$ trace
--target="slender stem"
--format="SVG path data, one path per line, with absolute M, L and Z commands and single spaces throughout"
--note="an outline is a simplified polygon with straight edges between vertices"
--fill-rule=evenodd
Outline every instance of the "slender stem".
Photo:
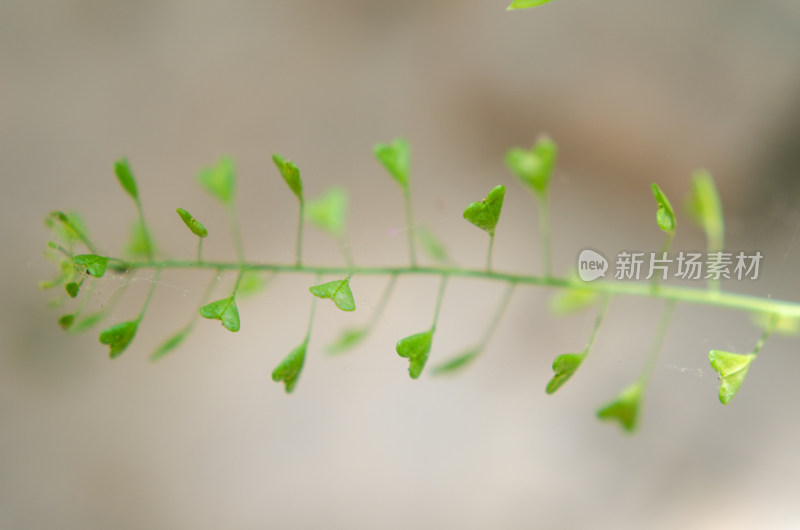
M 443 275 L 441 279 L 438 293 L 437 298 L 435 311 L 431 331 L 435 331 L 437 325 L 442 304 L 447 284 L 449 279 L 449 275 Z
M 140 198 L 137 195 L 135 199 L 136 206 L 144 238 L 146 253 L 148 261 L 152 262 L 154 258 L 153 251 L 153 245 L 149 229 L 146 223 L 142 205 Z
M 502 282 L 564 289 L 575 288 L 593 292 L 668 300 L 739 310 L 773 314 L 785 317 L 800 318 L 800 302 L 787 301 L 730 292 L 712 292 L 702 288 L 690 287 L 661 286 L 657 293 L 653 293 L 649 283 L 605 280 L 592 282 L 580 282 L 574 279 L 494 272 L 453 267 L 359 267 L 352 269 L 341 267 L 319 266 L 304 266 L 299 269 L 293 264 L 217 262 L 202 262 L 174 260 L 163 260 L 155 262 L 134 261 L 126 263 L 130 269 L 202 269 L 239 270 L 245 267 L 250 270 L 310 274 L 339 275 L 423 275 L 477 278 Z
M 415 243 L 415 235 L 414 222 L 410 189 L 410 185 L 406 184 L 403 188 L 405 211 L 407 227 L 409 252 L 409 256 L 411 267 L 415 268 L 417 265 Z
M 545 277 L 551 277 L 552 273 L 551 230 L 549 200 L 549 196 L 546 192 L 543 194 L 537 194 L 538 210 L 538 219 L 543 268 Z
M 664 243 L 661 250 L 660 255 L 661 259 L 665 259 L 671 247 L 674 237 L 674 232 L 668 232 Z M 652 280 L 652 288 L 654 292 L 658 290 L 659 284 L 660 279 L 658 275 L 654 272 Z
M 141 311 L 137 319 L 140 323 L 152 299 L 154 294 L 161 274 L 164 269 L 156 269 L 155 275 L 151 282 L 152 282 L 146 299 Z
M 302 264 L 302 244 L 303 238 L 304 216 L 304 201 L 301 195 L 299 202 L 299 214 L 297 230 L 296 253 L 296 266 L 299 268 Z
M 378 303 L 364 328 L 365 331 L 370 332 L 383 312 L 389 300 L 397 282 L 398 274 L 392 274 L 380 298 Z
M 492 268 L 492 258 L 494 241 L 495 237 L 493 233 L 490 236 L 489 245 L 487 253 L 487 271 L 491 272 Z
M 350 246 L 349 241 L 346 234 L 342 234 L 339 239 L 339 247 L 342 255 L 346 263 L 348 270 L 355 270 L 354 260 L 352 254 L 352 250 Z
M 304 344 L 308 344 L 309 342 L 314 320 L 315 316 L 318 299 L 317 297 L 312 297 L 312 302 L 307 329 L 304 341 Z M 323 274 L 317 274 L 316 279 L 316 283 L 320 282 Z
M 608 306 L 612 295 L 605 295 L 593 325 L 587 345 L 583 353 L 586 357 L 590 351 L 595 341 L 598 332 L 607 311 Z
M 240 268 L 237 277 L 231 296 L 231 297 L 235 297 L 243 277 L 245 270 L 244 268 Z
M 304 341 L 306 345 L 309 342 L 315 316 L 318 299 L 319 298 L 313 297 L 312 302 L 308 324 L 305 338 Z
M 205 238 L 199 237 L 198 237 L 197 258 L 197 262 L 200 263 L 202 262 L 202 249 L 203 239 Z
M 73 231 L 83 243 L 91 253 L 98 254 L 97 250 L 88 238 L 85 233 L 81 230 L 73 223 L 69 219 L 65 213 L 63 217 L 60 217 L 61 214 L 59 212 L 58 217 L 59 220 Z
M 775 328 L 777 324 L 779 317 L 777 314 L 773 314 L 765 327 L 761 336 L 759 340 L 751 353 L 756 355 L 760 353 L 760 352 L 767 340 L 771 335 Z
M 245 260 L 241 231 L 234 203 L 231 201 L 228 205 L 227 209 L 230 227 L 236 251 L 237 257 L 241 265 Z
M 200 301 L 200 307 L 204 306 L 208 301 L 215 287 L 219 280 L 220 270 L 216 270 L 213 275 L 202 295 Z M 186 329 L 191 329 L 195 324 L 200 315 L 199 311 L 196 310 L 192 312 L 192 315 Z
M 95 315 L 102 315 L 94 324 L 98 323 L 107 317 L 114 309 L 121 299 L 129 284 L 127 281 L 114 291 L 106 303 L 102 305 L 100 311 L 89 315 L 80 321 L 77 318 L 77 314 L 75 321 L 68 331 L 72 334 L 78 333 L 87 328 L 79 326 L 81 323 Z
M 490 323 L 485 330 L 478 347 L 477 351 L 483 351 L 496 330 L 509 304 L 517 284 L 512 282 L 508 284 L 500 302 L 497 307 Z
M 89 301 L 94 291 L 94 286 L 97 279 L 93 277 L 90 277 L 86 290 L 86 295 L 83 296 L 81 301 L 74 314 L 75 321 L 82 313 Z M 83 280 L 80 281 L 83 283 Z
M 52 249 L 59 251 L 61 253 L 67 258 L 71 260 L 73 258 L 73 254 L 66 249 L 62 246 L 52 241 L 48 243 L 48 246 Z
M 675 301 L 670 299 L 667 303 L 661 317 L 653 345 L 640 375 L 639 381 L 644 388 L 651 378 L 666 335 L 667 330 L 675 307 Z

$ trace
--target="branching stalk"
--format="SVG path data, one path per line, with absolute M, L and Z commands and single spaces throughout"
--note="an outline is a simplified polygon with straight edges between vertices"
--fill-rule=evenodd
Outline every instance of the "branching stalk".
M 488 246 L 487 257 L 487 271 L 491 272 L 492 268 L 492 260 L 494 240 L 495 238 L 494 234 L 490 234 L 489 247 Z
M 410 186 L 407 185 L 403 187 L 404 204 L 407 228 L 409 252 L 409 256 L 411 267 L 416 268 L 417 264 L 415 244 L 415 236 L 414 221 L 411 196 L 410 191 Z
M 652 376 L 658 358 L 662 349 L 663 344 L 675 307 L 675 300 L 669 300 L 662 314 L 652 348 L 640 375 L 639 380 L 644 388 Z
M 511 281 L 507 286 L 505 291 L 490 323 L 487 327 L 477 349 L 479 351 L 483 351 L 496 330 L 511 300 L 517 284 Z
M 235 206 L 232 201 L 227 208 L 230 226 L 237 256 L 240 264 L 244 264 L 245 261 L 241 230 Z
M 270 271 L 278 273 L 302 273 L 307 274 L 368 276 L 419 275 L 477 278 L 524 285 L 542 286 L 560 289 L 578 288 L 589 291 L 608 294 L 644 297 L 759 313 L 774 314 L 783 317 L 800 318 L 800 303 L 750 295 L 727 292 L 713 292 L 706 289 L 691 287 L 661 286 L 657 292 L 652 292 L 651 285 L 639 282 L 627 282 L 606 280 L 591 282 L 579 282 L 570 278 L 529 275 L 452 267 L 358 267 L 354 268 L 304 265 L 298 269 L 295 265 L 263 263 L 215 262 L 208 261 L 200 262 L 180 260 L 164 260 L 155 262 L 139 261 L 125 262 L 131 270 L 144 269 L 201 269 L 240 270 L 244 268 L 257 271 Z
M 437 325 L 444 296 L 449 279 L 449 275 L 446 274 L 442 275 L 438 292 L 435 311 L 432 325 L 431 330 L 435 331 Z
M 301 267 L 302 261 L 302 244 L 303 238 L 304 216 L 304 210 L 305 202 L 301 195 L 299 199 L 299 214 L 297 231 L 296 252 L 296 265 L 298 268 Z
M 548 278 L 552 276 L 552 261 L 551 238 L 551 227 L 549 201 L 549 194 L 537 194 L 539 229 L 541 250 L 544 276 Z
M 597 334 L 601 326 L 609 305 L 611 297 L 610 295 L 605 295 L 602 302 L 591 331 L 589 339 L 583 353 L 584 355 L 588 355 L 596 339 Z

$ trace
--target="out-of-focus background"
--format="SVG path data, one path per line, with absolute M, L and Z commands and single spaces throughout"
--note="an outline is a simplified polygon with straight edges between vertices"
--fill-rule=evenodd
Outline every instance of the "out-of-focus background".
M 261 297 L 241 301 L 242 331 L 234 335 L 205 320 L 182 348 L 154 365 L 147 354 L 196 310 L 207 274 L 167 272 L 132 347 L 112 363 L 93 332 L 69 337 L 55 323 L 67 308 L 50 309 L 35 284 L 56 272 L 42 254 L 48 236 L 41 219 L 52 209 L 81 211 L 96 241 L 111 252 L 122 252 L 135 211 L 111 174 L 114 159 L 129 156 L 160 248 L 171 257 L 193 256 L 194 242 L 173 212 L 178 205 L 191 211 L 209 227 L 208 258 L 233 258 L 223 211 L 195 184 L 196 171 L 228 153 L 237 160 L 238 200 L 248 259 L 291 262 L 296 204 L 269 161 L 275 151 L 298 161 L 310 198 L 341 182 L 351 193 L 350 242 L 359 264 L 397 264 L 406 261 L 404 221 L 399 190 L 371 157 L 372 144 L 402 135 L 411 141 L 416 217 L 446 241 L 453 259 L 464 266 L 482 267 L 487 238 L 461 219 L 462 208 L 501 182 L 509 187 L 495 247 L 497 269 L 537 273 L 539 267 L 534 202 L 503 166 L 503 152 L 548 132 L 559 144 L 561 157 L 552 191 L 555 263 L 565 273 L 581 248 L 657 250 L 661 244 L 649 185 L 658 181 L 679 209 L 678 249 L 703 249 L 703 239 L 681 209 L 691 171 L 702 166 L 714 172 L 725 204 L 731 250 L 760 250 L 765 256 L 759 281 L 727 283 L 732 290 L 799 301 L 800 241 L 791 242 L 800 218 L 800 9 L 797 0 L 558 1 L 530 11 L 508 13 L 504 1 L 444 0 L 289 2 L 5 0 L 0 4 L 0 162 L 3 265 L 0 323 L 0 529 L 320 528 L 786 528 L 800 526 L 796 503 L 800 481 L 796 338 L 770 339 L 737 398 L 726 408 L 717 403 L 717 379 L 706 362 L 709 348 L 747 352 L 759 337 L 747 314 L 679 305 L 647 395 L 640 432 L 633 438 L 594 418 L 594 411 L 636 377 L 650 345 L 662 304 L 651 300 L 614 299 L 594 350 L 578 374 L 553 397 L 544 395 L 553 356 L 584 347 L 594 315 L 591 311 L 561 319 L 548 314 L 546 289 L 520 289 L 486 354 L 460 377 L 408 379 L 407 362 L 393 353 L 396 339 L 428 327 L 437 283 L 432 278 L 404 278 L 370 340 L 354 352 L 333 359 L 323 349 L 343 326 L 366 321 L 386 279 L 353 278 L 358 310 L 346 316 L 321 303 L 304 373 L 291 397 L 269 378 L 272 367 L 303 338 L 309 303 L 309 276 L 274 277 Z M 447 293 L 430 363 L 449 357 L 475 342 L 501 292 L 501 286 L 457 280 Z M 145 273 L 132 283 L 108 322 L 135 317 L 151 278 Z M 342 263 L 334 243 L 309 228 L 305 253 L 310 263 Z M 91 304 L 102 304 L 122 281 L 112 274 L 95 291 Z M 225 276 L 217 293 L 222 296 L 232 280 Z

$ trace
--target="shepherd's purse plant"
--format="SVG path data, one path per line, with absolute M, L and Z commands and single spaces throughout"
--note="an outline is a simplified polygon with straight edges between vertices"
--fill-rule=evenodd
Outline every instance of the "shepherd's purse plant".
M 717 278 L 709 279 L 705 287 L 661 285 L 658 274 L 646 283 L 616 281 L 584 282 L 572 274 L 554 275 L 551 262 L 549 191 L 557 157 L 557 145 L 550 139 L 542 136 L 532 147 L 511 149 L 506 156 L 507 168 L 533 196 L 536 205 L 541 261 L 539 274 L 498 271 L 492 264 L 493 248 L 507 190 L 503 184 L 490 189 L 484 198 L 466 206 L 462 217 L 485 234 L 486 266 L 476 269 L 454 266 L 442 244 L 429 230 L 418 230 L 413 216 L 409 145 L 402 139 L 374 146 L 374 156 L 402 193 L 407 227 L 408 264 L 377 267 L 359 267 L 348 249 L 346 229 L 347 193 L 339 186 L 316 198 L 307 201 L 298 165 L 279 155 L 272 156 L 276 175 L 281 177 L 298 204 L 295 257 L 292 263 L 255 263 L 246 260 L 237 216 L 235 167 L 231 158 L 222 158 L 218 163 L 199 172 L 198 183 L 226 210 L 237 255 L 233 261 L 209 261 L 203 258 L 203 241 L 213 234 L 186 209 L 177 208 L 176 220 L 185 224 L 188 236 L 197 238 L 197 253 L 184 259 L 163 259 L 145 217 L 137 181 L 128 160 L 120 159 L 113 165 L 117 180 L 134 204 L 137 216 L 125 257 L 106 254 L 90 238 L 87 228 L 77 213 L 52 212 L 45 220 L 52 233 L 45 253 L 60 266 L 56 279 L 41 284 L 42 289 L 62 288 L 60 300 L 79 299 L 75 308 L 58 319 L 59 326 L 71 333 L 84 332 L 107 318 L 123 295 L 127 282 L 96 312 L 86 311 L 96 281 L 110 270 L 130 277 L 145 269 L 155 274 L 140 312 L 133 318 L 110 326 L 99 333 L 99 342 L 107 346 L 111 359 L 121 356 L 133 342 L 152 299 L 163 271 L 173 269 L 207 270 L 211 275 L 200 305 L 185 325 L 168 337 L 150 354 L 152 360 L 162 359 L 180 346 L 201 318 L 218 321 L 228 332 L 238 332 L 242 326 L 236 299 L 264 285 L 264 274 L 302 273 L 313 278 L 308 287 L 310 302 L 307 330 L 294 349 L 278 362 L 270 377 L 283 385 L 287 393 L 295 390 L 301 378 L 309 347 L 318 301 L 327 300 L 343 312 L 356 312 L 358 296 L 350 287 L 353 276 L 385 276 L 386 283 L 375 310 L 363 324 L 346 329 L 327 350 L 335 354 L 354 348 L 369 335 L 390 299 L 400 276 L 423 275 L 437 277 L 440 283 L 429 326 L 395 342 L 396 355 L 407 360 L 410 378 L 419 378 L 428 366 L 437 332 L 437 323 L 451 277 L 492 280 L 505 287 L 483 332 L 477 336 L 472 347 L 427 369 L 435 375 L 462 371 L 484 353 L 515 292 L 523 286 L 542 286 L 558 290 L 550 307 L 560 315 L 594 307 L 597 315 L 584 349 L 556 356 L 552 363 L 553 376 L 544 389 L 550 395 L 565 385 L 575 374 L 590 353 L 611 300 L 619 296 L 647 297 L 664 301 L 664 307 L 653 343 L 638 378 L 597 411 L 597 417 L 615 421 L 628 432 L 636 430 L 641 406 L 676 304 L 696 304 L 750 312 L 763 331 L 750 352 L 709 351 L 707 359 L 720 378 L 719 401 L 727 405 L 740 389 L 750 367 L 773 332 L 791 334 L 800 331 L 800 303 L 726 292 Z M 724 248 L 724 224 L 721 202 L 712 176 L 704 170 L 693 174 L 687 208 L 706 235 L 709 255 L 719 254 Z M 307 264 L 303 259 L 303 233 L 307 222 L 331 235 L 342 250 L 345 266 Z M 656 184 L 652 184 L 657 227 L 664 233 L 663 256 L 670 250 L 678 223 L 671 202 Z M 209 299 L 223 272 L 234 274 L 233 286 L 224 298 Z M 420 251 L 437 265 L 421 264 Z

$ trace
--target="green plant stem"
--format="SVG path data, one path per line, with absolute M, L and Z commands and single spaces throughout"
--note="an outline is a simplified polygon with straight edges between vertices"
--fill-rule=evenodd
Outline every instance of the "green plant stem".
M 202 249 L 203 239 L 205 238 L 199 237 L 198 237 L 197 258 L 197 263 L 201 263 L 202 261 Z
M 492 258 L 494 241 L 495 237 L 494 234 L 490 234 L 489 247 L 488 246 L 487 257 L 487 271 L 491 272 L 492 268 Z
M 312 302 L 309 319 L 307 327 L 306 335 L 304 341 L 306 345 L 309 343 L 311 333 L 315 316 L 318 299 L 319 298 L 313 297 Z
M 185 329 L 190 330 L 194 327 L 200 315 L 199 308 L 205 305 L 210 298 L 213 291 L 219 280 L 220 270 L 215 270 L 213 275 L 202 295 L 200 300 L 200 304 L 197 310 L 193 311 L 189 321 Z
M 150 231 L 146 223 L 141 201 L 137 194 L 135 198 L 135 202 L 144 237 L 146 253 L 148 261 L 152 262 L 154 259 L 152 238 L 151 237 Z
M 713 235 L 708 235 L 707 252 L 709 254 L 723 251 L 724 245 L 724 231 L 722 234 L 711 236 Z M 721 285 L 721 278 L 708 278 L 708 288 L 713 291 L 717 292 L 720 291 Z
M 73 253 L 64 248 L 62 245 L 58 245 L 58 244 L 51 241 L 47 245 L 52 249 L 56 250 L 62 254 L 67 258 L 71 260 L 73 257 Z
M 431 327 L 431 331 L 435 331 L 437 325 L 444 296 L 449 279 L 449 275 L 444 274 L 441 278 L 440 284 L 437 297 L 436 306 L 434 314 L 433 322 Z
M 158 269 L 157 267 L 154 277 L 151 281 L 152 282 L 146 299 L 144 303 L 140 313 L 137 318 L 137 322 L 141 322 L 148 307 L 152 299 L 154 294 L 163 269 Z
M 662 314 L 657 332 L 650 352 L 638 380 L 644 389 L 646 387 L 654 371 L 658 357 L 661 351 L 663 344 L 675 306 L 675 300 L 669 300 Z
M 477 351 L 482 352 L 495 332 L 510 302 L 517 284 L 513 282 L 508 284 L 502 297 L 489 324 L 484 332 L 484 334 L 479 343 Z
M 342 255 L 344 259 L 348 269 L 351 271 L 355 269 L 355 266 L 351 248 L 346 234 L 344 234 L 338 238 L 338 244 Z
M 92 254 L 98 254 L 97 250 L 88 238 L 85 233 L 76 226 L 67 218 L 63 220 L 59 218 L 59 220 L 69 228 L 77 235 L 80 240 Z
M 232 292 L 231 297 L 235 297 L 243 277 L 245 270 L 244 266 L 243 267 L 239 269 L 234 287 Z M 219 268 L 218 271 L 219 273 Z
M 303 238 L 304 216 L 304 200 L 301 195 L 299 199 L 299 214 L 297 231 L 296 250 L 296 265 L 299 269 L 302 265 L 302 244 Z
M 564 289 L 575 288 L 600 293 L 644 297 L 762 313 L 775 314 L 785 317 L 800 318 L 800 303 L 728 292 L 713 292 L 706 289 L 690 287 L 663 286 L 654 294 L 649 283 L 604 280 L 587 283 L 572 279 L 496 272 L 452 267 L 359 267 L 352 269 L 341 267 L 303 265 L 299 270 L 295 265 L 260 263 L 212 262 L 200 262 L 181 260 L 164 260 L 153 262 L 136 261 L 126 262 L 130 270 L 143 269 L 200 269 L 240 270 L 245 267 L 251 270 L 309 274 L 366 276 L 383 275 L 424 275 L 475 278 L 511 283 Z
M 306 333 L 304 340 L 304 344 L 307 346 L 310 340 L 311 332 L 313 327 L 313 323 L 315 318 L 317 303 L 319 299 L 316 297 L 312 297 L 312 303 Z M 317 273 L 315 283 L 319 283 L 322 278 L 322 273 Z
M 238 260 L 240 264 L 244 264 L 245 261 L 241 230 L 238 219 L 238 217 L 234 203 L 231 201 L 228 205 L 227 210 L 229 219 L 229 223 L 233 239 Z
M 765 327 L 761 336 L 759 340 L 751 353 L 755 355 L 759 354 L 764 345 L 773 332 L 778 322 L 779 318 L 778 314 L 773 314 L 770 319 L 768 323 Z
M 665 259 L 671 247 L 674 237 L 674 232 L 668 232 L 661 250 L 660 255 L 661 259 Z M 652 280 L 652 287 L 653 291 L 657 291 L 659 287 L 659 283 L 660 279 L 658 275 L 654 272 Z
M 101 314 L 102 316 L 95 324 L 100 322 L 110 315 L 120 301 L 130 282 L 125 282 L 120 287 L 113 291 L 113 292 L 106 303 L 102 305 L 100 311 L 93 313 L 83 319 L 90 318 L 94 315 Z M 79 325 L 84 321 L 79 321 L 76 316 L 74 324 L 70 327 L 69 332 L 73 334 L 78 333 L 86 328 Z
M 415 235 L 414 222 L 410 189 L 410 185 L 407 184 L 403 187 L 403 191 L 407 228 L 410 264 L 412 268 L 416 268 L 417 265 L 415 243 Z
M 591 331 L 589 339 L 583 353 L 584 357 L 588 355 L 596 339 L 597 334 L 600 328 L 608 308 L 609 302 L 610 304 L 611 295 L 605 295 L 602 302 Z
M 550 218 L 549 195 L 545 193 L 543 194 L 536 194 L 538 205 L 538 219 L 540 238 L 540 242 L 542 257 L 544 276 L 548 278 L 552 276 L 551 226 Z
M 397 283 L 398 275 L 396 274 L 392 274 L 381 296 L 377 305 L 371 315 L 367 323 L 363 328 L 368 334 L 374 327 L 385 308 Z
M 86 294 L 82 298 L 80 303 L 74 313 L 75 321 L 81 315 L 88 303 L 94 291 L 94 287 L 96 282 L 96 278 L 90 276 L 88 284 L 86 290 L 85 288 Z M 81 280 L 81 284 L 84 282 Z

